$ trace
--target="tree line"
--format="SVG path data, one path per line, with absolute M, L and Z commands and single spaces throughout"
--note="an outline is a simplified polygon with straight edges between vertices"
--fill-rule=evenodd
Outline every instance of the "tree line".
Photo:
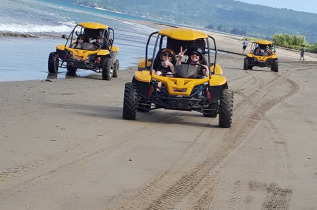
M 307 43 L 305 36 L 299 35 L 281 34 L 274 34 L 272 38 L 273 43 L 277 46 L 280 46 L 294 49 L 301 50 L 301 49 L 304 45 L 306 49 L 306 51 L 310 52 L 317 53 L 317 41 L 313 44 L 311 44 Z

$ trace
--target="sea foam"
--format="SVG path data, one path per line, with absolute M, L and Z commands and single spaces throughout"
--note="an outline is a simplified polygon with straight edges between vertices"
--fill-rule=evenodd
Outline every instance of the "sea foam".
M 23 33 L 42 33 L 53 32 L 57 33 L 62 32 L 69 32 L 73 29 L 74 25 L 75 24 L 64 24 L 55 26 L 51 25 L 45 25 L 25 24 L 13 24 L 15 23 L 9 24 L 4 24 L 0 23 L 0 32 L 4 32 Z

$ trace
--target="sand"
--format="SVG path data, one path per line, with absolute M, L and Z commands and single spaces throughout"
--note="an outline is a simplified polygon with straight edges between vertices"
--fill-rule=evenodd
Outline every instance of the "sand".
M 269 68 L 259 68 L 255 66 L 253 70 L 243 71 L 242 38 L 218 34 L 213 34 L 220 50 L 235 52 L 237 54 L 220 54 L 218 60 L 228 80 L 229 87 L 235 92 L 233 122 L 230 129 L 218 128 L 218 118 L 204 118 L 201 113 L 166 110 L 155 110 L 148 113 L 137 113 L 137 121 L 127 121 L 122 119 L 122 109 L 124 84 L 131 80 L 136 66 L 119 72 L 119 77 L 108 81 L 103 81 L 100 74 L 83 77 L 16 82 L 0 82 L 0 89 L 0 209 L 79 209 L 237 209 L 317 209 L 317 137 L 317 99 L 315 94 L 317 87 L 317 57 L 307 55 L 305 62 L 299 61 L 299 52 L 279 48 L 280 69 L 278 73 L 271 72 Z

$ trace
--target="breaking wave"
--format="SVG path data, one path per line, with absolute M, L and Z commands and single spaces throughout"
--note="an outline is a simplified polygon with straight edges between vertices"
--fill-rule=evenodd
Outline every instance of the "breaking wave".
M 16 23 L 6 24 L 0 23 L 0 32 L 22 33 L 46 33 L 50 32 L 54 33 L 65 32 L 70 32 L 73 28 L 75 25 L 75 23 L 69 23 L 58 25 L 46 25 L 26 24 L 14 24 Z

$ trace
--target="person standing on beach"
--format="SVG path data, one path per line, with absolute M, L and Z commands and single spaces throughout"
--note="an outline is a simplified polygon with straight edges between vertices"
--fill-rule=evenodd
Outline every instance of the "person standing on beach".
M 306 52 L 305 45 L 303 45 L 301 50 L 300 57 L 300 61 L 303 57 L 303 62 L 305 59 L 304 58 L 305 50 Z
M 245 39 L 242 44 L 243 44 L 242 48 L 243 50 L 243 52 L 244 54 L 246 47 L 247 49 L 248 43 L 247 39 Z

